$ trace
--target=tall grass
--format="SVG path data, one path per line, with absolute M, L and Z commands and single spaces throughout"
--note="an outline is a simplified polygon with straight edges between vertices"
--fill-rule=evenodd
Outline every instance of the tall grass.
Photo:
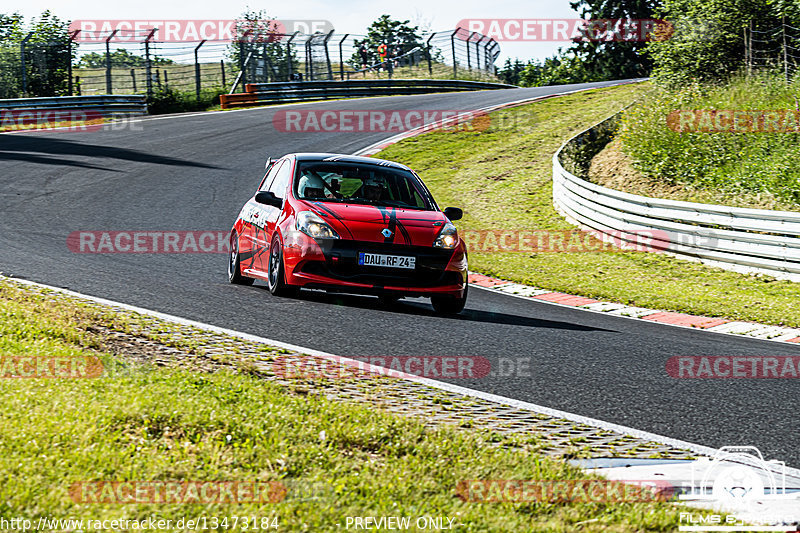
M 676 92 L 656 87 L 623 115 L 621 136 L 624 150 L 633 158 L 635 167 L 646 176 L 672 184 L 678 184 L 693 189 L 712 189 L 735 194 L 752 194 L 772 196 L 786 203 L 800 205 L 800 134 L 791 133 L 677 133 L 667 127 L 666 117 L 671 111 L 697 109 L 758 110 L 798 109 L 798 99 L 800 95 L 800 78 L 787 85 L 781 74 L 761 73 L 748 78 L 740 75 L 724 85 L 689 84 Z

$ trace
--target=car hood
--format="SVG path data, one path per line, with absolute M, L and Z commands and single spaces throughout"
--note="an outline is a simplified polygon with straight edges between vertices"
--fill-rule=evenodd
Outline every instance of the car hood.
M 400 245 L 431 246 L 447 219 L 441 211 L 426 211 L 378 206 L 354 204 L 342 204 L 330 202 L 311 202 L 307 205 L 343 237 L 361 241 L 402 244 Z M 388 228 L 392 233 L 390 237 L 385 237 L 381 232 Z

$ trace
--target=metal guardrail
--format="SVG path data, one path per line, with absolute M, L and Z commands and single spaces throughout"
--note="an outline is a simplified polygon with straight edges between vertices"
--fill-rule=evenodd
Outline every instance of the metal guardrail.
M 437 92 L 449 92 L 516 88 L 516 86 L 496 83 L 456 80 L 446 80 L 389 79 L 383 80 L 321 81 L 303 82 L 286 82 L 245 84 L 246 93 L 220 95 L 221 107 L 227 109 L 246 106 L 314 100 L 378 96 L 425 94 Z
M 605 121 L 566 141 L 553 157 L 553 199 L 555 208 L 571 222 L 608 237 L 615 242 L 625 241 L 632 244 L 642 244 L 642 234 L 646 234 L 653 248 L 696 259 L 730 270 L 766 273 L 779 278 L 800 281 L 800 212 L 793 212 L 733 207 L 653 198 L 618 191 L 592 183 L 573 174 L 565 169 L 562 160 L 565 150 L 593 135 Z
M 132 116 L 147 114 L 146 97 L 141 95 L 94 95 L 92 96 L 69 96 L 46 98 L 36 98 L 4 99 L 0 100 L 0 111 L 12 110 L 16 112 L 26 110 L 53 110 L 64 109 L 89 111 L 108 117 L 120 115 Z

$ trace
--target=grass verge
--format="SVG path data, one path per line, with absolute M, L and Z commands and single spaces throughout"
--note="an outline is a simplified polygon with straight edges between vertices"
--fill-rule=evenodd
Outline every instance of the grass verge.
M 466 503 L 456 496 L 456 482 L 468 479 L 572 480 L 587 476 L 568 464 L 512 446 L 497 446 L 491 437 L 474 430 L 427 427 L 420 421 L 389 414 L 368 406 L 333 402 L 317 396 L 292 393 L 256 376 L 230 371 L 194 372 L 143 364 L 135 358 L 117 357 L 104 352 L 104 339 L 95 334 L 97 323 L 117 320 L 114 315 L 32 293 L 0 281 L 0 355 L 4 359 L 23 356 L 79 357 L 88 353 L 102 358 L 106 373 L 96 379 L 0 379 L 0 392 L 4 399 L 0 414 L 0 475 L 13 481 L 0 487 L 0 516 L 29 518 L 118 519 L 141 520 L 153 516 L 165 519 L 236 516 L 277 518 L 280 531 L 337 531 L 346 526 L 346 516 L 429 516 L 453 518 L 461 531 L 669 531 L 677 524 L 678 510 L 667 503 L 604 504 L 596 503 Z M 165 481 L 169 480 L 282 482 L 289 490 L 281 503 L 210 504 L 76 503 L 68 494 L 73 483 L 109 481 Z
M 492 113 L 490 127 L 484 131 L 436 131 L 402 141 L 383 150 L 378 156 L 407 164 L 420 173 L 441 206 L 454 205 L 465 209 L 465 218 L 458 223 L 459 228 L 474 230 L 560 230 L 573 228 L 552 207 L 552 155 L 565 140 L 621 109 L 651 89 L 647 83 L 581 92 Z M 547 289 L 645 307 L 789 326 L 800 326 L 800 312 L 796 304 L 800 294 L 800 285 L 767 277 L 743 275 L 655 253 L 614 251 L 574 253 L 470 253 L 470 269 L 483 273 Z

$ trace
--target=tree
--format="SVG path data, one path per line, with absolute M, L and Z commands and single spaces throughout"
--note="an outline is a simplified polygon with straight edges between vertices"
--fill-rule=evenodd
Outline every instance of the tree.
M 263 72 L 263 81 L 276 78 L 288 79 L 288 59 L 292 62 L 293 71 L 297 71 L 298 65 L 296 56 L 293 50 L 288 58 L 286 48 L 282 42 L 286 36 L 278 32 L 278 24 L 274 17 L 269 17 L 263 9 L 258 11 L 247 11 L 241 14 L 236 23 L 236 36 L 228 50 L 228 56 L 233 63 L 239 67 L 250 57 L 250 61 L 246 65 L 249 75 L 245 76 L 248 83 L 257 80 L 251 79 L 257 68 Z
M 10 15 L 0 14 L 0 98 L 13 98 L 18 97 L 21 91 L 19 42 L 24 38 L 23 23 L 23 17 L 17 12 Z
M 583 64 L 588 80 L 595 81 L 632 78 L 648 76 L 652 68 L 652 59 L 643 53 L 646 43 L 642 41 L 579 41 L 572 45 L 570 50 Z M 653 19 L 656 8 L 661 0 L 575 0 L 570 3 L 572 9 L 578 11 L 582 19 L 595 20 L 634 20 Z
M 520 74 L 520 86 L 539 86 L 556 85 L 585 82 L 590 80 L 589 75 L 582 60 L 568 51 L 564 52 L 560 48 L 558 53 L 546 59 L 540 63 L 531 61 Z
M 28 94 L 34 96 L 59 96 L 67 93 L 69 64 L 72 59 L 73 49 L 69 46 L 68 23 L 59 19 L 49 11 L 44 11 L 39 17 L 32 20 L 27 26 L 19 12 L 8 15 L 0 13 L 0 97 L 11 98 L 22 96 L 21 59 L 20 44 L 28 34 L 32 34 L 25 46 L 25 73 Z
M 744 29 L 752 27 L 758 31 L 769 31 L 780 27 L 784 15 L 787 22 L 796 26 L 800 23 L 800 14 L 797 2 L 778 0 L 664 0 L 659 17 L 669 20 L 676 30 L 668 39 L 649 43 L 645 50 L 656 66 L 652 72 L 657 81 L 668 86 L 680 86 L 694 79 L 701 81 L 725 80 L 744 67 L 745 47 Z
M 120 48 L 109 54 L 110 63 L 112 68 L 140 68 L 145 66 L 146 62 L 145 57 L 140 56 L 129 53 L 126 49 Z M 105 53 L 100 53 L 92 52 L 82 55 L 77 66 L 80 68 L 106 68 L 106 57 Z M 173 60 L 156 56 L 151 57 L 151 66 L 161 66 L 174 64 Z
M 510 58 L 507 58 L 502 68 L 498 70 L 497 75 L 504 83 L 515 85 L 520 85 L 520 74 L 526 69 L 527 65 L 531 65 L 535 62 L 529 60 L 528 63 L 524 63 L 518 57 L 512 62 Z
M 368 65 L 382 62 L 377 47 L 382 44 L 386 44 L 389 48 L 398 47 L 399 53 L 394 55 L 401 55 L 416 47 L 424 48 L 418 26 L 410 26 L 410 20 L 400 21 L 391 19 L 390 15 L 383 14 L 368 27 L 366 39 L 353 41 L 356 49 L 365 43 L 367 50 Z M 360 68 L 362 61 L 357 50 L 351 58 L 351 63 L 355 68 Z

